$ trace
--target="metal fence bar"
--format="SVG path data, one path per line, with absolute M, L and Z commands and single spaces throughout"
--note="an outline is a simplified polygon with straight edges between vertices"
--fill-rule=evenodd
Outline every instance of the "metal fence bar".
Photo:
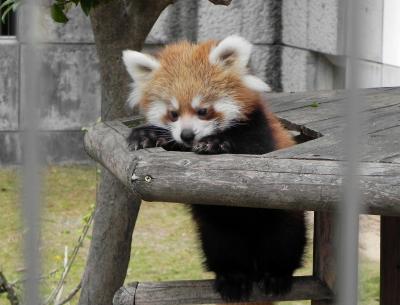
M 40 61 L 38 43 L 40 39 L 39 14 L 39 0 L 30 0 L 26 2 L 26 21 L 30 26 L 26 28 L 26 35 L 27 39 L 25 47 L 26 56 L 23 63 L 26 67 L 25 83 L 21 97 L 22 106 L 21 111 L 23 159 L 22 180 L 22 213 L 24 224 L 24 249 L 26 273 L 26 281 L 24 285 L 24 304 L 35 305 L 40 305 L 39 287 L 40 269 L 40 255 L 39 251 L 40 239 L 40 204 L 41 174 L 39 134 L 40 102 L 40 82 L 41 76 Z
M 345 105 L 343 108 L 346 125 L 343 140 L 343 148 L 344 156 L 347 161 L 346 166 L 343 170 L 344 175 L 343 180 L 343 195 L 342 200 L 339 206 L 337 217 L 337 234 L 336 238 L 337 242 L 337 260 L 338 264 L 337 293 L 337 305 L 354 305 L 358 304 L 358 258 L 359 234 L 359 215 L 361 211 L 361 194 L 359 185 L 360 163 L 359 163 L 362 146 L 361 142 L 362 138 L 362 101 L 357 89 L 360 88 L 360 52 L 363 37 L 360 34 L 361 25 L 360 14 L 360 0 L 348 0 L 342 2 L 342 9 L 345 14 L 345 33 L 346 37 L 345 41 L 346 67 L 346 86 L 349 91 Z

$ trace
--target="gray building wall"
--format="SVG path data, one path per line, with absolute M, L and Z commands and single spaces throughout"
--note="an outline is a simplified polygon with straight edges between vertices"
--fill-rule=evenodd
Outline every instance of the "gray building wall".
M 190 1 L 180 0 L 164 12 L 155 25 L 146 42 L 145 50 L 152 51 L 169 42 L 184 39 L 195 41 L 210 39 L 221 39 L 230 34 L 241 34 L 254 44 L 252 63 L 254 73 L 263 79 L 278 91 L 301 91 L 340 88 L 345 86 L 346 64 L 342 58 L 344 52 L 343 33 L 343 13 L 339 9 L 339 0 L 233 0 L 229 7 L 215 6 L 204 0 Z M 43 46 L 43 56 L 46 84 L 42 90 L 47 99 L 42 107 L 41 124 L 46 160 L 50 163 L 75 162 L 89 162 L 83 147 L 83 127 L 95 121 L 100 115 L 100 88 L 98 66 L 89 20 L 78 8 L 71 11 L 70 20 L 66 25 L 55 24 L 46 13 L 43 17 L 45 33 L 45 42 Z M 21 31 L 17 38 L 0 39 L 0 165 L 20 163 L 21 157 L 21 147 L 19 138 L 21 105 L 20 98 L 29 79 L 24 78 L 25 39 L 24 34 L 26 26 L 23 9 L 19 19 Z M 364 48 L 363 61 L 365 72 L 364 87 L 392 86 L 400 84 L 400 68 L 382 64 L 383 0 L 363 1 L 363 18 L 366 24 L 365 32 L 370 38 Z

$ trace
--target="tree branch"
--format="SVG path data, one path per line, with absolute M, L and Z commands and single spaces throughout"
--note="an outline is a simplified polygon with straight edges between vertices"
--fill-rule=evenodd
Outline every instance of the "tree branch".
M 63 305 L 69 302 L 79 291 L 81 289 L 82 281 L 80 281 L 78 285 L 74 288 L 66 298 L 59 303 L 59 305 Z
M 10 285 L 9 284 L 6 278 L 2 272 L 0 272 L 0 294 L 1 292 L 5 292 L 7 293 L 7 297 L 10 302 L 11 305 L 19 305 L 19 301 L 16 293 L 13 287 Z

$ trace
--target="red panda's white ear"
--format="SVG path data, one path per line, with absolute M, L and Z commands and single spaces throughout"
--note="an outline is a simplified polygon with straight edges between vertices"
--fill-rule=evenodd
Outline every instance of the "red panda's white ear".
M 245 86 L 255 91 L 260 92 L 270 92 L 272 91 L 271 87 L 259 78 L 255 76 L 248 74 L 243 76 L 242 75 L 242 80 Z
M 136 51 L 124 50 L 122 58 L 127 70 L 130 75 L 135 82 L 141 82 L 147 80 L 152 73 L 157 69 L 158 69 L 160 65 L 157 59 L 149 55 L 144 54 Z
M 233 36 L 229 36 L 220 42 L 216 47 L 212 49 L 209 55 L 209 60 L 211 64 L 220 64 L 227 68 L 231 67 L 235 67 L 241 69 L 239 70 L 245 71 L 247 65 L 250 59 L 251 52 L 252 46 L 250 42 L 241 37 L 236 35 L 231 35 Z

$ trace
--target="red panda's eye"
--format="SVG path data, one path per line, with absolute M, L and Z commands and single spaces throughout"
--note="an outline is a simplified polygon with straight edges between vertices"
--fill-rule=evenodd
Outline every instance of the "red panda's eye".
M 197 110 L 197 115 L 201 117 L 203 117 L 207 115 L 208 113 L 208 109 L 206 108 L 201 108 Z
M 177 111 L 171 110 L 169 114 L 170 114 L 170 117 L 172 121 L 176 121 L 179 115 Z

